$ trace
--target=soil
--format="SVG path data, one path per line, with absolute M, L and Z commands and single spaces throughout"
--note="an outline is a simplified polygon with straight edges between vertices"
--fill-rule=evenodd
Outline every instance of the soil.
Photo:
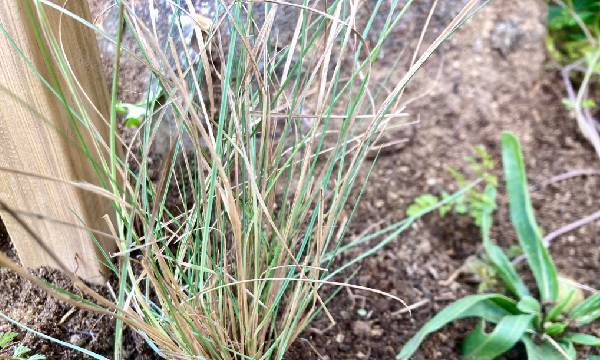
M 0 268 L 0 312 L 12 319 L 35 330 L 52 337 L 109 357 L 112 353 L 114 337 L 114 320 L 109 317 L 75 308 L 50 296 L 44 291 L 27 281 L 24 281 L 14 273 L 4 268 Z M 47 359 L 65 358 L 69 359 L 82 358 L 81 354 L 25 331 L 0 318 L 0 334 L 11 330 L 20 334 L 9 348 L 0 351 L 0 358 L 12 352 L 13 346 L 22 345 L 32 349 L 28 355 L 39 354 L 45 355 Z M 126 359 L 156 359 L 155 355 L 140 336 L 129 329 L 125 329 L 124 354 Z M 67 276 L 56 270 L 48 268 L 39 268 L 31 271 L 34 275 L 74 294 L 82 295 L 71 283 Z M 0 250 L 17 261 L 15 250 L 10 243 L 4 226 L 0 220 Z M 109 288 L 104 286 L 89 285 L 106 298 L 111 298 Z
M 545 55 L 544 45 L 546 8 L 542 0 L 524 2 L 494 1 L 452 37 L 408 89 L 405 99 L 414 98 L 426 91 L 428 96 L 412 101 L 406 109 L 419 124 L 387 133 L 387 140 L 407 139 L 406 143 L 382 154 L 371 176 L 354 220 L 351 236 L 385 227 L 404 218 L 405 210 L 417 195 L 424 193 L 440 194 L 444 190 L 456 190 L 446 166 L 464 170 L 465 159 L 475 145 L 482 144 L 499 160 L 499 137 L 502 130 L 514 131 L 522 141 L 530 183 L 536 186 L 532 198 L 539 224 L 547 233 L 595 212 L 600 206 L 600 176 L 580 176 L 543 186 L 539 185 L 554 176 L 576 169 L 600 168 L 594 150 L 580 134 L 576 122 L 562 106 L 563 86 Z M 329 304 L 328 309 L 335 321 L 333 325 L 324 316 L 317 318 L 292 346 L 286 359 L 393 359 L 403 344 L 436 312 L 459 297 L 476 292 L 477 283 L 472 276 L 462 274 L 452 281 L 448 281 L 469 257 L 481 251 L 479 230 L 468 218 L 450 214 L 443 218 L 433 213 L 417 223 L 353 271 L 357 271 L 350 283 L 390 292 L 410 304 L 420 304 L 409 314 L 395 301 L 369 293 L 342 290 Z M 76 310 L 61 323 L 70 308 L 53 300 L 7 271 L 0 269 L 0 310 L 27 325 L 63 340 L 79 342 L 82 346 L 109 356 L 112 326 L 110 319 Z M 550 249 L 561 274 L 592 288 L 600 288 L 598 265 L 600 261 L 600 222 L 594 222 L 555 239 Z M 429 9 L 430 1 L 418 2 L 408 24 L 398 29 L 383 52 L 385 66 L 380 69 L 381 74 L 393 71 L 392 79 L 398 79 L 406 69 L 406 64 L 394 64 L 403 48 L 410 54 L 413 43 L 403 41 L 419 32 Z M 472 327 L 472 321 L 460 321 L 429 337 L 414 359 L 458 359 L 460 340 Z M 516 244 L 516 237 L 508 218 L 504 188 L 500 186 L 499 210 L 494 219 L 493 238 L 502 245 Z M 26 334 L 20 341 L 52 358 L 76 358 L 80 356 Z M 461 5 L 463 1 L 442 1 L 432 20 L 430 38 L 439 32 Z M 131 359 L 151 358 L 142 349 L 142 342 L 130 335 Z M 42 269 L 35 273 L 67 285 L 59 274 Z M 0 227 L 0 251 L 9 250 L 8 239 Z M 0 332 L 9 327 L 0 320 Z M 345 257 L 365 251 L 368 245 Z M 91 1 L 93 7 L 102 1 Z

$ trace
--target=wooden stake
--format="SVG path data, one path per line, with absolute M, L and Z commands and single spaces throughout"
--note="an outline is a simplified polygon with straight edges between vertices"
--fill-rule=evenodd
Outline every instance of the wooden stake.
M 97 177 L 80 147 L 74 126 L 75 121 L 67 112 L 63 104 L 40 79 L 39 75 L 55 87 L 61 87 L 66 94 L 68 86 L 60 76 L 57 63 L 44 54 L 43 36 L 36 35 L 32 22 L 37 21 L 32 0 L 0 0 L 0 133 L 0 167 L 61 179 L 97 183 Z M 84 226 L 106 232 L 106 224 L 102 219 L 103 215 L 113 213 L 110 202 L 67 184 L 0 170 L 0 199 L 17 212 L 44 242 L 46 248 L 60 258 L 59 263 L 5 211 L 0 213 L 23 265 L 30 267 L 49 266 L 72 271 L 85 280 L 98 283 L 102 281 L 105 272 L 98 256 L 98 249 L 89 232 L 80 227 Z M 84 107 L 87 115 L 105 139 L 108 134 L 108 93 L 102 77 L 100 60 L 94 33 L 79 22 L 48 6 L 44 6 L 53 33 L 60 42 L 81 89 L 95 106 L 100 114 L 88 102 Z M 60 6 L 64 3 L 68 4 L 68 10 L 89 21 L 91 17 L 86 0 L 57 1 Z M 107 250 L 112 250 L 113 241 L 101 236 L 96 237 Z M 84 137 L 92 148 L 89 132 L 83 129 Z M 71 102 L 73 97 L 66 95 L 66 101 Z

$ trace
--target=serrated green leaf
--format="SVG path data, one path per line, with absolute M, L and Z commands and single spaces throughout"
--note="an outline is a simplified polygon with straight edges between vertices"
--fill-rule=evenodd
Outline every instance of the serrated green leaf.
M 495 166 L 493 158 L 489 153 L 486 148 L 482 145 L 476 145 L 474 149 L 477 155 L 480 157 L 483 167 L 488 170 L 493 170 Z
M 8 346 L 18 335 L 18 333 L 12 332 L 6 332 L 0 334 L 0 349 L 2 349 Z
M 566 333 L 563 339 L 579 345 L 584 345 L 589 346 L 600 347 L 600 338 L 592 335 L 581 333 Z
M 486 334 L 481 322 L 473 331 L 468 334 L 463 343 L 462 350 L 463 355 L 468 359 L 481 360 L 491 360 L 509 350 L 519 341 L 525 332 L 530 326 L 534 315 L 529 314 L 525 315 L 509 315 L 504 317 L 496 326 L 490 334 Z
M 437 331 L 449 323 L 459 319 L 470 317 L 478 317 L 492 323 L 499 323 L 505 316 L 517 314 L 516 303 L 511 299 L 505 296 L 498 294 L 481 294 L 469 296 L 460 299 L 449 305 L 441 311 L 424 325 L 402 348 L 396 359 L 407 359 L 411 357 L 425 338 L 430 334 Z
M 30 348 L 27 347 L 22 345 L 20 345 L 16 347 L 13 352 L 13 357 L 20 358 L 18 357 L 23 357 L 26 353 L 30 351 Z
M 459 214 L 465 214 L 467 211 L 467 206 L 463 203 L 456 203 L 455 208 L 455 212 Z
M 520 244 L 527 258 L 531 270 L 535 279 L 543 302 L 554 302 L 558 294 L 558 280 L 555 266 L 547 250 L 543 244 L 541 232 L 536 222 L 528 190 L 528 186 L 524 163 L 520 145 L 516 137 L 512 133 L 506 132 L 502 134 L 502 155 L 505 177 L 509 199 L 510 217 L 519 239 Z
M 484 209 L 481 219 L 481 231 L 484 249 L 488 257 L 496 269 L 500 277 L 503 281 L 508 289 L 520 298 L 528 296 L 529 292 L 525 284 L 519 276 L 512 264 L 501 248 L 491 242 L 490 233 L 492 220 L 492 216 L 495 206 L 496 191 L 495 187 L 488 185 L 485 190 L 485 195 L 491 199 L 490 204 L 493 204 Z
M 465 176 L 461 173 L 452 167 L 448 166 L 448 171 L 452 177 L 453 177 L 460 187 L 464 187 L 467 183 Z
M 436 205 L 440 201 L 436 196 L 429 194 L 422 194 L 415 198 L 414 202 L 408 207 L 407 211 L 407 215 L 412 217 L 417 216 L 422 212 L 427 209 Z

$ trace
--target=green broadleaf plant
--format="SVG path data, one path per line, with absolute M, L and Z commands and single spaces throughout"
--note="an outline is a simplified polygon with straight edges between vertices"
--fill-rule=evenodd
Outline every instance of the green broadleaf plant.
M 581 327 L 589 324 L 600 317 L 600 292 L 584 300 L 578 290 L 566 282 L 560 281 L 553 261 L 543 244 L 541 232 L 536 223 L 529 195 L 523 157 L 518 139 L 511 133 L 502 133 L 502 157 L 510 210 L 510 217 L 519 239 L 519 244 L 525 255 L 530 269 L 534 276 L 538 291 L 530 292 L 505 252 L 490 239 L 490 232 L 494 205 L 489 206 L 482 211 L 481 227 L 484 249 L 489 261 L 510 294 L 482 294 L 467 296 L 452 303 L 427 322 L 413 338 L 408 341 L 397 355 L 397 359 L 409 359 L 425 337 L 453 321 L 469 317 L 481 318 L 481 322 L 463 339 L 462 354 L 468 359 L 493 359 L 514 347 L 517 343 L 523 342 L 529 360 L 576 359 L 575 345 L 590 346 L 600 346 L 600 338 L 582 332 Z M 495 186 L 487 185 L 485 195 L 495 199 L 496 191 Z M 539 293 L 539 298 L 532 297 L 534 293 Z M 494 328 L 486 331 L 491 324 Z

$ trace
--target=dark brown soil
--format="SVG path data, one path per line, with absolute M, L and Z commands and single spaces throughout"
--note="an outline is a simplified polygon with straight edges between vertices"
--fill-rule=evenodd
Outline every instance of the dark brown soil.
M 44 291 L 4 268 L 0 268 L 0 312 L 18 322 L 56 339 L 67 342 L 105 356 L 112 358 L 114 335 L 114 321 L 109 317 L 74 308 L 50 296 Z M 11 324 L 4 319 L 0 319 L 0 333 L 8 331 L 14 331 L 20 334 L 15 343 L 29 347 L 32 355 L 35 353 L 44 355 L 49 359 L 64 358 L 68 359 L 85 358 L 82 354 L 38 337 Z M 142 338 L 129 329 L 125 331 L 124 351 L 126 359 L 152 359 L 156 358 L 153 353 L 145 344 Z M 33 274 L 51 283 L 60 288 L 65 289 L 75 294 L 80 294 L 71 284 L 67 277 L 56 270 L 45 268 L 33 270 Z M 15 253 L 10 243 L 3 224 L 0 228 L 0 250 L 14 257 Z M 107 288 L 100 286 L 91 287 L 106 297 L 111 297 Z M 6 350 L 7 354 L 12 351 L 13 345 Z
M 379 159 L 356 215 L 351 236 L 385 227 L 404 218 L 406 208 L 419 193 L 440 193 L 446 189 L 456 190 L 446 169 L 448 165 L 462 169 L 474 145 L 483 144 L 499 160 L 499 138 L 501 130 L 513 130 L 522 141 L 531 184 L 540 184 L 553 176 L 577 169 L 600 168 L 600 164 L 592 148 L 580 134 L 575 121 L 561 106 L 562 84 L 548 65 L 543 45 L 545 9 L 543 0 L 524 2 L 495 1 L 453 37 L 410 88 L 406 99 L 432 88 L 429 97 L 411 103 L 407 110 L 421 122 L 409 130 L 393 130 L 386 136 L 391 139 L 408 138 L 408 142 L 400 148 L 388 151 Z M 445 282 L 464 264 L 466 259 L 480 251 L 479 231 L 467 218 L 450 215 L 442 219 L 437 215 L 431 215 L 417 223 L 375 255 L 362 263 L 351 283 L 390 292 L 410 304 L 421 303 L 411 314 L 401 313 L 402 305 L 386 298 L 363 292 L 342 290 L 328 307 L 336 322 L 333 326 L 325 317 L 319 317 L 291 348 L 287 359 L 393 359 L 403 344 L 429 319 L 444 306 L 464 295 L 475 293 L 477 285 L 470 276 L 460 276 L 454 281 Z M 89 349 L 110 355 L 112 336 L 111 320 L 77 310 L 61 324 L 60 320 L 71 308 L 52 300 L 2 269 L 0 273 L 0 310 L 29 325 L 65 340 L 74 341 Z M 532 194 L 538 221 L 546 233 L 597 211 L 600 206 L 600 176 L 581 176 L 540 188 Z M 599 289 L 598 265 L 600 261 L 600 222 L 595 222 L 555 239 L 550 248 L 560 272 L 578 282 Z M 460 339 L 472 326 L 472 322 L 463 320 L 428 338 L 414 359 L 458 359 Z M 504 245 L 515 244 L 516 237 L 508 219 L 505 197 L 501 196 L 493 232 L 495 240 Z M 28 335 L 22 339 L 24 344 L 44 352 L 50 358 L 76 358 L 80 356 Z M 434 35 L 457 10 L 462 1 L 442 1 L 431 27 Z M 384 53 L 390 66 L 380 72 L 386 73 L 395 61 L 394 57 L 405 45 L 406 33 L 398 33 Z M 412 29 L 420 27 L 427 12 L 429 2 L 418 2 Z M 63 278 L 43 270 L 37 270 L 39 274 L 61 282 Z M 405 70 L 400 64 L 391 78 L 400 77 Z M 6 250 L 6 242 L 0 229 L 0 250 Z M 141 359 L 145 356 L 132 350 L 130 358 Z M 366 245 L 345 257 L 365 251 Z M 0 331 L 8 327 L 0 319 Z

